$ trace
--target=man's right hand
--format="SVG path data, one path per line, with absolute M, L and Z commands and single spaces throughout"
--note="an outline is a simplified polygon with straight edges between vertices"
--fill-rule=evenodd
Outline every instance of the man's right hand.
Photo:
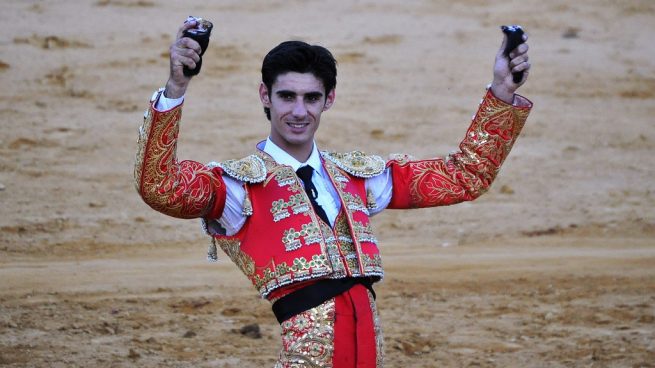
M 185 93 L 189 83 L 192 77 L 186 77 L 183 72 L 184 65 L 193 70 L 196 66 L 196 62 L 200 60 L 201 47 L 195 40 L 183 36 L 185 31 L 196 27 L 197 21 L 187 21 L 178 30 L 175 42 L 170 47 L 170 72 L 168 81 L 164 93 L 165 97 L 173 99 L 182 97 Z

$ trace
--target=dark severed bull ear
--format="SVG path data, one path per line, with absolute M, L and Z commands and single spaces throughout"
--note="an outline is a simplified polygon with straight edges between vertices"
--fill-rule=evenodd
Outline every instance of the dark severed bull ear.
M 503 54 L 509 58 L 509 53 L 517 47 L 522 43 L 524 43 L 523 36 L 524 32 L 521 26 L 517 25 L 507 26 L 503 25 L 501 28 L 503 32 L 507 35 L 507 40 L 506 47 Z M 523 78 L 523 72 L 512 73 L 514 83 L 519 83 Z
M 195 69 L 190 69 L 185 65 L 183 69 L 184 76 L 192 76 L 196 75 L 200 72 L 202 64 L 202 56 L 205 52 L 208 46 L 210 36 L 213 25 L 211 22 L 198 17 L 189 16 L 186 21 L 196 21 L 196 28 L 186 30 L 183 34 L 184 37 L 188 37 L 198 42 L 201 48 L 200 59 L 196 64 Z

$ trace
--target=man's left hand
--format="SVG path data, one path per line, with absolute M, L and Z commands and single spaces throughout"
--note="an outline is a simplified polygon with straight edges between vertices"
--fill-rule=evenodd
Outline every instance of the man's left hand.
M 529 47 L 527 43 L 528 36 L 524 33 L 523 37 L 524 43 L 522 43 L 509 53 L 509 57 L 504 54 L 505 46 L 508 38 L 505 34 L 503 41 L 495 59 L 494 70 L 494 78 L 491 87 L 492 93 L 498 98 L 508 103 L 512 103 L 515 91 L 526 82 L 529 74 L 530 66 L 528 54 L 527 54 Z M 523 78 L 518 83 L 514 83 L 512 73 L 523 72 Z

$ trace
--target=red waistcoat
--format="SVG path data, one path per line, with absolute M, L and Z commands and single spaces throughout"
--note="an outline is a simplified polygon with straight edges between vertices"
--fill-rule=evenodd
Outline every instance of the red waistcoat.
M 366 156 L 358 152 L 342 154 L 321 153 L 323 166 L 338 194 L 342 206 L 333 228 L 323 222 L 315 213 L 299 179 L 291 167 L 278 164 L 262 151 L 240 160 L 231 160 L 219 164 L 224 174 L 244 182 L 246 193 L 244 212 L 248 217 L 240 231 L 233 236 L 213 235 L 216 243 L 235 263 L 251 281 L 263 297 L 283 286 L 311 279 L 372 276 L 378 279 L 384 275 L 376 239 L 370 226 L 365 178 L 380 174 L 385 168 L 385 160 L 376 156 Z

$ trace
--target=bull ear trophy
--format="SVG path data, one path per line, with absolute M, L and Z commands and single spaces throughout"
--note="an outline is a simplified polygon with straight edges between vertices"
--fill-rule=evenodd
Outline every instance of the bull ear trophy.
M 185 22 L 196 21 L 196 28 L 185 30 L 183 34 L 184 37 L 188 37 L 198 42 L 201 48 L 200 59 L 196 64 L 195 69 L 190 69 L 185 65 L 183 69 L 183 74 L 188 77 L 197 75 L 200 72 L 202 64 L 202 56 L 207 49 L 211 32 L 213 25 L 210 21 L 197 17 L 189 16 Z
M 524 31 L 520 25 L 513 25 L 509 26 L 503 25 L 501 28 L 502 32 L 507 35 L 507 41 L 506 46 L 504 51 L 504 55 L 509 58 L 509 53 L 516 48 L 520 44 L 524 43 L 523 37 Z M 513 83 L 519 83 L 523 78 L 523 71 L 515 73 L 512 73 L 513 77 Z

